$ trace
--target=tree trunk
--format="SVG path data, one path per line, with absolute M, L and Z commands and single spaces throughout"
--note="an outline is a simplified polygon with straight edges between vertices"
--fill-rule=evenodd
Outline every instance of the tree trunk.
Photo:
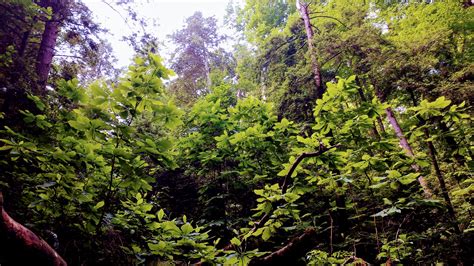
M 4 256 L 14 265 L 47 265 L 62 266 L 67 264 L 50 245 L 31 231 L 11 218 L 3 208 L 3 197 L 0 191 L 0 243 L 2 256 Z
M 414 155 L 413 151 L 404 134 L 391 108 L 392 107 L 389 107 L 385 109 L 385 111 L 388 119 L 395 132 L 397 137 L 398 137 L 400 144 L 400 145 L 406 152 L 410 157 L 414 157 Z M 418 178 L 418 180 L 423 189 L 425 196 L 430 197 L 432 197 L 432 192 L 428 185 L 428 184 L 425 178 L 421 175 Z M 416 172 L 420 172 L 421 170 L 418 164 L 413 164 L 412 167 Z
M 457 233 L 460 233 L 460 230 L 458 226 L 456 217 L 455 213 L 446 185 L 445 180 L 440 170 L 436 156 L 436 151 L 432 141 L 427 141 L 428 148 L 433 167 L 434 167 L 436 175 L 440 184 L 440 187 L 445 201 L 447 206 L 448 212 L 452 219 L 453 220 L 455 229 Z M 424 129 L 425 136 L 428 140 L 431 137 L 427 128 Z
M 319 63 L 316 56 L 316 53 L 313 46 L 313 38 L 314 34 L 311 23 L 309 15 L 309 4 L 301 1 L 297 0 L 296 3 L 298 9 L 301 17 L 303 19 L 306 33 L 307 36 L 308 50 L 310 54 L 312 71 L 313 73 L 313 77 L 316 88 L 316 97 L 317 99 L 321 98 L 324 92 L 324 89 L 322 85 L 322 80 L 321 76 Z
M 381 132 L 385 133 L 385 128 L 383 124 L 382 120 L 379 115 L 377 118 L 377 124 L 379 125 Z
M 61 0 L 57 1 L 51 0 L 44 0 L 39 3 L 40 7 L 46 8 L 51 7 L 52 11 L 51 18 L 45 22 L 45 25 L 37 57 L 36 64 L 36 72 L 38 80 L 38 84 L 37 88 L 36 93 L 43 96 L 46 92 L 46 87 L 49 74 L 53 57 L 61 21 L 64 19 L 64 13 L 66 6 L 67 0 Z

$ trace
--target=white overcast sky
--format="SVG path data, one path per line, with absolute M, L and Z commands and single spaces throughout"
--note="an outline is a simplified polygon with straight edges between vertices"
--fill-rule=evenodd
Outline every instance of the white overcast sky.
M 139 16 L 151 19 L 156 19 L 158 26 L 153 29 L 147 29 L 148 32 L 152 32 L 160 41 L 164 42 L 166 47 L 161 51 L 162 55 L 166 57 L 167 53 L 172 49 L 172 45 L 168 42 L 167 36 L 182 27 L 185 19 L 197 11 L 201 11 L 205 17 L 214 16 L 218 19 L 219 26 L 222 26 L 226 8 L 230 0 L 135 0 L 136 10 Z M 132 31 L 122 17 L 115 11 L 100 0 L 82 0 L 91 10 L 99 23 L 110 31 L 107 39 L 111 43 L 118 61 L 118 66 L 121 67 L 128 65 L 131 61 L 130 60 L 133 56 L 133 50 L 124 42 L 120 40 L 123 35 Z M 125 16 L 125 12 L 121 11 L 122 15 Z M 106 1 L 111 2 L 111 0 Z

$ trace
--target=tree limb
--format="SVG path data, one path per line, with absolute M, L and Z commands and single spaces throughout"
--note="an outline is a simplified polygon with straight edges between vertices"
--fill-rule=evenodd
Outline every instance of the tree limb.
M 307 228 L 303 234 L 297 237 L 292 239 L 289 243 L 276 251 L 264 257 L 254 259 L 250 261 L 249 265 L 291 265 L 298 259 L 302 257 L 309 251 L 313 248 L 314 244 L 314 240 L 317 234 L 316 230 L 311 227 Z
M 295 161 L 290 169 L 288 173 L 285 177 L 282 184 L 282 194 L 285 194 L 288 188 L 288 181 L 291 177 L 293 173 L 296 169 L 298 165 L 302 162 L 303 159 L 307 158 L 316 157 L 332 149 L 340 146 L 340 144 L 336 144 L 336 145 L 330 147 L 326 147 L 322 145 L 321 146 L 319 151 L 315 152 L 306 153 L 302 153 Z M 268 221 L 271 215 L 270 212 L 264 215 L 259 221 L 255 223 L 249 234 L 250 234 L 254 232 Z
M 341 24 L 341 25 L 347 29 L 349 29 L 349 27 L 347 25 L 337 18 L 330 16 L 322 15 L 318 15 L 313 17 L 312 17 L 309 19 L 320 18 L 326 18 L 335 20 Z
M 316 157 L 328 151 L 329 150 L 341 146 L 338 144 L 330 147 L 321 146 L 320 150 L 316 152 L 304 153 L 301 154 L 295 161 L 290 169 L 288 173 L 285 177 L 282 184 L 282 194 L 285 194 L 287 190 L 288 186 L 288 181 L 291 177 L 293 173 L 296 169 L 303 159 L 307 158 Z
M 13 252 L 20 254 L 15 260 L 28 260 L 28 262 L 33 262 L 37 265 L 43 265 L 66 266 L 67 264 L 62 258 L 46 241 L 42 239 L 30 230 L 14 220 L 10 217 L 3 207 L 3 196 L 0 191 L 0 208 L 1 212 L 0 219 L 0 242 L 4 243 L 7 248 Z M 13 263 L 24 264 L 17 261 L 11 262 Z M 9 256 L 13 254 L 5 254 Z M 3 249 L 2 253 L 6 251 Z

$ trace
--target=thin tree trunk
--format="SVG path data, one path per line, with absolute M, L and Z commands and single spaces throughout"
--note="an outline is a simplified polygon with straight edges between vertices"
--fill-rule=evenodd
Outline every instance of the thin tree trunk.
M 445 180 L 441 172 L 436 155 L 436 150 L 433 143 L 430 139 L 430 134 L 428 128 L 425 127 L 423 130 L 426 139 L 428 140 L 427 143 L 429 153 L 435 173 L 438 179 L 443 196 L 447 206 L 448 212 L 452 219 L 454 224 L 455 232 L 460 233 L 459 225 L 458 225 L 455 213 L 449 194 L 448 189 L 447 191 Z M 418 106 L 418 102 L 413 91 L 414 90 L 408 90 L 414 106 Z M 420 116 L 416 116 L 420 122 L 420 126 L 426 125 L 426 120 Z
M 29 29 L 23 33 L 21 43 L 18 51 L 18 55 L 21 59 L 23 57 L 27 47 L 28 42 L 30 35 L 31 30 Z
M 454 159 L 452 160 L 454 161 L 461 166 L 464 166 L 465 162 L 465 158 L 460 154 L 458 153 L 459 147 L 459 145 L 453 137 L 449 135 L 449 129 L 446 124 L 442 121 L 438 121 L 440 122 L 438 124 L 440 129 L 443 133 L 443 138 L 445 141 L 447 145 L 448 149 L 453 155 L 452 155 Z
M 47 84 L 48 77 L 51 66 L 53 55 L 54 57 L 54 46 L 55 48 L 59 27 L 59 22 L 53 21 L 49 21 L 45 23 L 45 28 L 43 33 L 39 51 L 38 54 L 36 66 L 36 71 L 38 78 L 38 94 L 43 95 L 45 92 L 45 88 Z
M 380 129 L 384 134 L 385 132 L 385 127 L 384 127 L 382 119 L 381 119 L 379 115 L 377 118 L 377 124 L 379 125 Z
M 404 134 L 395 116 L 391 107 L 389 107 L 385 109 L 385 111 L 388 119 L 395 132 L 397 137 L 398 137 L 400 144 L 400 145 L 406 152 L 410 157 L 414 157 L 415 156 L 413 151 Z M 418 177 L 418 181 L 422 187 L 424 192 L 427 197 L 432 197 L 432 192 L 428 185 L 428 184 L 425 178 L 421 175 Z M 412 167 L 416 172 L 420 172 L 421 170 L 420 166 L 416 164 L 413 164 Z
M 445 201 L 447 206 L 448 211 L 452 219 L 455 224 L 455 229 L 457 233 L 460 233 L 455 213 L 446 185 L 445 180 L 441 172 L 436 156 L 436 151 L 432 141 L 427 141 L 428 148 L 430 157 L 437 177 L 440 184 L 440 187 Z M 431 137 L 427 128 L 424 129 L 425 136 L 428 140 Z
M 311 23 L 309 15 L 309 4 L 301 1 L 297 0 L 296 3 L 298 9 L 301 17 L 303 19 L 306 33 L 307 36 L 308 50 L 310 54 L 312 71 L 313 73 L 313 77 L 316 88 L 316 97 L 317 99 L 321 98 L 324 92 L 324 89 L 322 85 L 322 80 L 319 63 L 317 59 L 313 44 L 313 40 L 314 34 Z
M 204 61 L 205 64 L 206 78 L 207 93 L 210 93 L 211 91 L 212 81 L 210 75 L 211 70 L 208 61 L 207 57 Z

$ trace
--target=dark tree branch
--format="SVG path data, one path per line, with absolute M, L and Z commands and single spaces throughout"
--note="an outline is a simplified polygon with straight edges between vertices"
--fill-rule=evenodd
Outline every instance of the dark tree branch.
M 264 257 L 254 259 L 250 261 L 249 265 L 291 265 L 297 260 L 305 255 L 309 251 L 313 248 L 315 239 L 317 234 L 316 230 L 311 227 L 307 228 L 303 234 L 291 240 L 288 244 L 274 252 Z
M 303 159 L 307 158 L 316 157 L 328 151 L 329 150 L 340 146 L 340 143 L 336 145 L 329 147 L 327 147 L 321 146 L 320 150 L 316 152 L 304 153 L 299 156 L 295 161 L 290 169 L 288 173 L 285 177 L 282 184 L 282 194 L 285 194 L 287 190 L 288 186 L 288 181 L 291 177 L 293 173 L 296 169 Z
M 347 29 L 348 29 L 348 26 L 340 20 L 336 18 L 331 16 L 322 15 L 319 15 L 312 17 L 309 19 L 320 18 L 327 18 L 335 20 L 338 22 Z
M 323 66 L 333 59 L 335 58 L 344 52 L 345 51 L 341 51 L 336 53 L 335 54 L 330 56 L 330 57 L 326 59 L 324 63 L 321 64 L 321 66 Z
M 327 147 L 321 146 L 319 151 L 315 152 L 305 153 L 301 154 L 295 161 L 290 169 L 288 173 L 283 180 L 281 194 L 285 194 L 288 188 L 288 180 L 289 180 L 299 164 L 301 163 L 303 159 L 307 158 L 316 157 L 332 149 L 340 146 L 340 144 L 335 145 L 330 147 Z M 250 234 L 256 231 L 257 229 L 261 227 L 270 219 L 271 213 L 269 212 L 264 215 L 259 221 L 255 223 L 249 234 Z

